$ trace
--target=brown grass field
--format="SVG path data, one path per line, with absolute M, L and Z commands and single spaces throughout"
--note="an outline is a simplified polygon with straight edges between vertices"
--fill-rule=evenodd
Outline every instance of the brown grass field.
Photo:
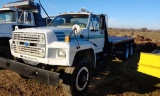
M 119 60 L 116 59 L 108 62 L 103 70 L 97 70 L 95 75 L 91 81 L 91 83 L 88 92 L 84 95 L 87 96 L 160 96 L 160 79 L 141 73 L 137 72 L 137 68 L 140 56 L 140 52 L 142 51 L 146 52 L 150 52 L 154 50 L 156 48 L 158 48 L 160 40 L 160 31 L 148 30 L 144 32 L 141 31 L 143 30 L 123 29 L 111 29 L 110 27 L 109 31 L 109 35 L 124 36 L 131 36 L 136 38 L 135 41 L 137 45 L 136 46 L 134 55 L 128 59 L 129 60 L 123 62 Z M 0 96 L 65 96 L 63 93 L 61 84 L 59 87 L 55 87 L 51 85 L 46 85 L 32 79 L 24 79 L 20 77 L 17 73 L 12 72 L 8 70 L 0 70 Z M 147 39 L 142 38 L 142 36 L 146 38 L 149 38 Z

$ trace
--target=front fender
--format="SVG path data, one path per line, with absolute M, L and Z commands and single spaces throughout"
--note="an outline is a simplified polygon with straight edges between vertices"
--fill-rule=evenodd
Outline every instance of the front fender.
M 91 43 L 92 42 L 86 41 L 81 41 L 83 42 L 78 42 L 80 46 L 79 47 L 78 49 L 77 46 L 78 48 L 78 44 L 70 49 L 71 50 L 70 57 L 70 61 L 71 67 L 73 65 L 74 61 L 75 57 L 76 59 L 76 55 L 79 51 L 80 52 L 88 50 L 93 50 L 93 54 L 95 55 L 95 50 L 94 52 L 93 47 Z M 94 63 L 96 59 L 95 58 L 94 56 Z

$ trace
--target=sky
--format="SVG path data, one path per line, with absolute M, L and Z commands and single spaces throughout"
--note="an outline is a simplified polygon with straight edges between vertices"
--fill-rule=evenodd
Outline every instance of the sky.
M 153 29 L 155 30 L 160 29 L 160 0 L 41 0 L 41 2 L 43 6 L 46 10 L 49 15 L 51 16 L 55 16 L 59 14 L 59 13 L 70 12 L 76 12 L 80 11 L 83 6 L 86 10 L 87 10 L 96 14 L 102 14 L 100 13 L 107 14 L 108 16 L 108 26 L 114 28 L 132 28 L 136 29 L 143 28 Z M 0 0 L 0 6 L 8 2 L 12 2 L 16 0 Z M 42 10 L 42 16 L 46 17 L 45 13 Z M 35 0 L 33 1 L 38 2 L 38 0 Z

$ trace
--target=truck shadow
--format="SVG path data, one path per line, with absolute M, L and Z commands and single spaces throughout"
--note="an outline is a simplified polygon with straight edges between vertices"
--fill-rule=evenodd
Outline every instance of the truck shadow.
M 109 71 L 109 74 L 102 79 L 104 79 L 103 82 L 96 86 L 96 88 L 92 92 L 87 94 L 87 96 L 98 96 L 115 95 L 130 95 L 147 94 L 152 94 L 149 92 L 155 92 L 153 93 L 158 94 L 158 91 L 155 91 L 160 89 L 160 79 L 144 74 L 137 71 L 138 64 L 140 56 L 140 52 L 136 50 L 135 54 L 130 58 L 129 59 L 129 60 L 122 62 L 118 60 L 114 60 L 107 64 L 107 66 L 104 72 Z M 146 52 L 150 52 L 149 50 Z

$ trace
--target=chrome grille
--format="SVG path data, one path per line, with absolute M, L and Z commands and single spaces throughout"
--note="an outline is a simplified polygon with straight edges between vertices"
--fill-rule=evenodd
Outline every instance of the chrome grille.
M 44 34 L 30 33 L 14 33 L 13 38 L 13 43 L 12 47 L 13 47 L 15 53 L 19 53 L 32 56 L 41 57 L 43 58 L 45 55 L 45 49 L 46 51 L 45 46 L 45 38 Z
M 27 41 L 39 43 L 45 43 L 45 41 L 44 34 L 33 34 L 19 33 L 14 33 L 14 39 L 13 37 L 14 40 Z

